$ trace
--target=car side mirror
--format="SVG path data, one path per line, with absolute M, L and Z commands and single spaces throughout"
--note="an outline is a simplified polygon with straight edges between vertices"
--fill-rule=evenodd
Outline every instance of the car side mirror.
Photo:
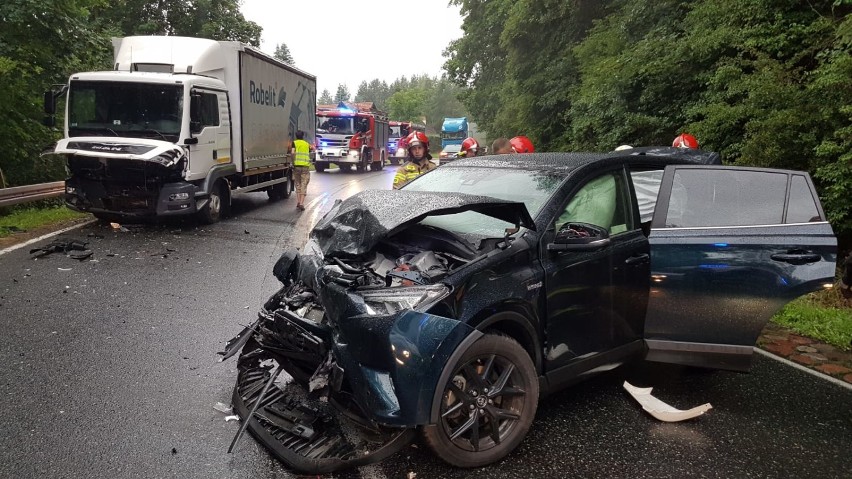
M 605 247 L 610 243 L 609 234 L 607 230 L 599 226 L 587 223 L 566 223 L 557 232 L 553 243 L 547 245 L 547 251 L 586 251 L 599 249 Z

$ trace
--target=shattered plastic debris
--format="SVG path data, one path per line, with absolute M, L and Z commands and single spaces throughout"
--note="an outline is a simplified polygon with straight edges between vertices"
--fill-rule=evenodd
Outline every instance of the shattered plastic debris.
M 129 232 L 129 230 L 118 223 L 111 222 L 110 225 L 114 231 L 127 232 Z
M 229 415 L 224 418 L 225 422 L 228 422 L 233 420 L 235 421 L 239 421 L 239 419 L 240 419 L 238 415 Z
M 232 415 L 233 411 L 232 407 L 221 402 L 218 402 L 212 407 L 217 411 L 227 415 Z
M 86 250 L 82 251 L 74 251 L 69 253 L 68 256 L 73 259 L 76 259 L 82 261 L 92 256 L 93 252 L 90 250 Z
M 631 395 L 635 399 L 640 403 L 644 410 L 660 421 L 669 422 L 677 422 L 698 417 L 713 407 L 708 403 L 698 406 L 688 410 L 680 410 L 673 407 L 656 398 L 651 395 L 652 388 L 638 388 L 625 381 L 623 386 Z
M 92 251 L 87 249 L 87 242 L 76 240 L 70 240 L 66 241 L 60 240 L 56 240 L 42 247 L 31 249 L 29 252 L 35 259 L 43 257 L 52 253 L 65 253 L 75 259 L 86 259 L 92 255 Z
M 56 268 L 60 271 L 70 271 L 73 269 L 71 268 Z

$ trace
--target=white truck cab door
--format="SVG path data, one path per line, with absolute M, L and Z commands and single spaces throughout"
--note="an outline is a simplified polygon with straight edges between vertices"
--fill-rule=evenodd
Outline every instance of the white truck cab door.
M 232 162 L 230 138 L 230 120 L 228 112 L 228 101 L 226 92 L 194 88 L 192 94 L 190 113 L 190 133 L 199 141 L 189 146 L 189 157 L 190 173 L 187 180 L 195 180 L 204 179 L 209 171 L 215 166 Z

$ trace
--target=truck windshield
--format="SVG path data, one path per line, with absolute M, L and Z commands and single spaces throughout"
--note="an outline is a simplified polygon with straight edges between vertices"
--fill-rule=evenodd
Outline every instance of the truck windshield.
M 411 132 L 407 126 L 390 126 L 389 138 L 402 138 L 407 136 Z
M 173 85 L 124 82 L 72 81 L 70 87 L 68 113 L 69 136 L 119 136 L 151 138 L 177 142 L 181 129 L 183 104 L 183 85 Z
M 321 115 L 317 115 L 317 130 L 321 133 L 325 133 L 351 135 L 355 133 L 355 124 L 354 117 L 327 116 Z

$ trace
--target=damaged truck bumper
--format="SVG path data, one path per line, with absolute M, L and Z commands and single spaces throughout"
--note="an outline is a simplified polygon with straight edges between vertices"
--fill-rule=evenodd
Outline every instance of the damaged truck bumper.
M 115 213 L 130 217 L 173 216 L 194 214 L 198 209 L 195 186 L 186 182 L 169 183 L 146 189 L 107 185 L 99 181 L 92 181 L 73 177 L 66 180 L 65 202 L 69 207 L 78 211 L 96 213 Z
M 244 427 L 276 457 L 297 471 L 308 473 L 325 473 L 381 461 L 407 445 L 413 439 L 416 427 L 429 423 L 432 403 L 441 374 L 450 357 L 464 339 L 481 333 L 456 320 L 409 310 L 394 316 L 387 328 L 382 328 L 382 340 L 356 348 L 370 350 L 373 357 L 386 355 L 388 367 L 371 364 L 325 325 L 282 311 L 269 312 L 264 309 L 256 323 L 244 330 L 227 344 L 223 360 L 242 350 L 238 362 L 238 377 L 233 396 L 234 410 L 243 421 Z M 292 378 L 277 373 L 285 370 Z

